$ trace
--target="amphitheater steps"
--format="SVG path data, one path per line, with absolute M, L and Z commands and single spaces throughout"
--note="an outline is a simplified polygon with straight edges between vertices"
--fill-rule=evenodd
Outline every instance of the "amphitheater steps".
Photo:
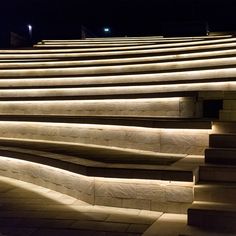
M 86 176 L 90 176 L 116 178 L 146 179 L 161 180 L 193 182 L 195 177 L 194 177 L 197 173 L 197 165 L 199 164 L 200 158 L 195 164 L 189 165 L 183 165 L 184 161 L 178 162 L 172 165 L 163 165 L 156 163 L 149 163 L 145 161 L 145 163 L 139 162 L 140 161 L 125 163 L 106 163 L 99 161 L 85 158 L 78 156 L 69 155 L 63 154 L 58 154 L 52 151 L 43 151 L 27 148 L 15 147 L 9 146 L 5 146 L 1 145 L 0 150 L 0 155 L 7 156 L 19 159 L 52 166 L 79 174 L 82 174 Z M 103 153 L 111 156 L 115 153 L 108 149 Z M 99 151 L 95 149 L 92 153 L 90 150 L 90 155 L 95 154 Z M 84 152 L 88 152 L 89 148 L 84 147 Z M 142 154 L 132 153 L 138 156 Z M 191 159 L 191 156 L 187 157 L 188 156 L 184 157 Z M 145 158 L 148 159 L 147 155 Z

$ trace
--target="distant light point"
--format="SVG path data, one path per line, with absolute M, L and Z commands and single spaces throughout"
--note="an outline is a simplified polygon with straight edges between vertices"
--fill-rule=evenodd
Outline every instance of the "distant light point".
M 106 27 L 104 27 L 104 32 L 109 33 L 110 32 L 110 28 Z

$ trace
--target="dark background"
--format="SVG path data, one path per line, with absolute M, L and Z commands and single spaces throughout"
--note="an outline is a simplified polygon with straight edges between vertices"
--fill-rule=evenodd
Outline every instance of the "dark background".
M 156 35 L 162 35 L 172 31 L 176 28 L 192 28 L 193 34 L 200 34 L 196 28 L 208 25 L 210 31 L 234 31 L 236 28 L 236 0 L 211 1 L 207 0 L 109 0 L 13 0 L 0 0 L 0 25 L 2 38 L 6 32 L 13 31 L 25 37 L 29 34 L 27 26 L 30 23 L 33 27 L 33 34 L 32 41 L 37 41 L 43 39 L 51 39 L 80 38 L 81 34 L 81 26 L 84 27 L 88 36 L 115 36 Z M 106 26 L 111 28 L 111 33 L 105 34 L 102 29 Z M 189 34 L 189 29 L 185 31 Z

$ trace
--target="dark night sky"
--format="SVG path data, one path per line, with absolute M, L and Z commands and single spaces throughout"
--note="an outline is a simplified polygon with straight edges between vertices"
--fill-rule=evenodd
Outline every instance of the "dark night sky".
M 224 30 L 228 30 L 232 31 L 236 29 L 236 0 L 230 0 L 212 1 L 206 0 L 109 0 L 16 0 L 1 0 L 0 7 L 0 12 L 1 28 L 6 28 L 23 34 L 27 34 L 27 24 L 33 24 L 33 35 L 35 40 L 46 38 L 79 38 L 82 25 L 98 36 L 102 36 L 102 30 L 104 26 L 109 26 L 112 30 L 112 36 L 137 35 L 157 35 L 162 33 L 166 22 L 186 22 L 195 21 L 208 22 L 211 31 Z

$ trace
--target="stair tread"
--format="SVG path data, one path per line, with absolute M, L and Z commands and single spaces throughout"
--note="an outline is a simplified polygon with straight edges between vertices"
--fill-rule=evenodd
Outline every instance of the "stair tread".
M 235 187 L 236 189 L 236 183 L 223 182 L 219 182 L 205 181 L 200 181 L 195 185 L 196 189 L 198 187 L 207 187 L 222 188 L 228 188 Z
M 218 211 L 227 212 L 236 212 L 236 205 L 231 203 L 226 203 L 214 202 L 196 201 L 194 201 L 192 205 L 189 209 L 200 210 Z

